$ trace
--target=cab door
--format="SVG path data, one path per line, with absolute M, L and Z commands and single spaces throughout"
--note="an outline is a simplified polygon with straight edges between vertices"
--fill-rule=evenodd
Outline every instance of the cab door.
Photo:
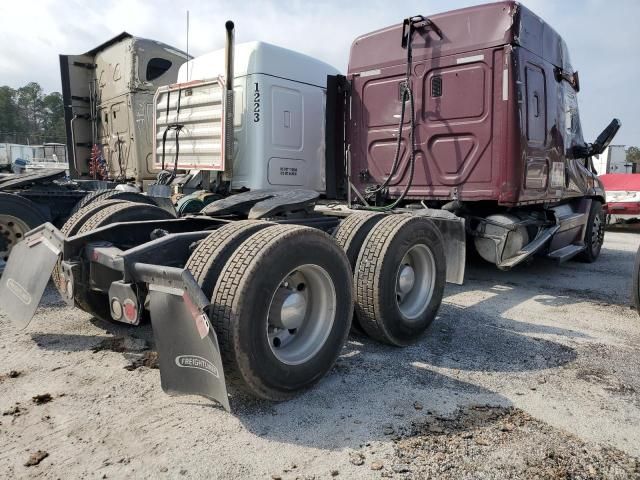
M 97 98 L 95 92 L 94 74 L 95 69 L 94 58 L 88 55 L 60 55 L 60 63 L 65 127 L 67 134 L 67 147 L 69 159 L 69 170 L 72 178 L 89 177 L 89 161 L 91 153 L 91 148 L 94 141 L 93 123 L 92 118 L 95 113 L 94 107 L 97 103 Z
M 560 177 L 560 184 L 556 186 L 562 188 L 564 173 L 564 162 L 550 162 L 547 153 L 547 97 L 545 69 L 532 58 L 525 60 L 524 69 L 524 90 L 523 107 L 524 125 L 523 138 L 525 146 L 525 168 L 524 189 L 528 198 L 539 198 L 546 195 L 549 186 L 549 175 L 556 181 L 559 173 Z

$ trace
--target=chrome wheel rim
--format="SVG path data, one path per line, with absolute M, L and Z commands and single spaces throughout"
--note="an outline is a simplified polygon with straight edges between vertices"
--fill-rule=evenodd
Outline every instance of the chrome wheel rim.
M 13 216 L 4 214 L 0 216 L 0 263 L 3 263 L 7 261 L 11 250 L 16 244 L 24 238 L 24 234 L 30 230 L 29 226 L 22 220 Z
M 290 272 L 281 280 L 272 297 L 267 316 L 267 337 L 270 348 L 275 357 L 281 362 L 288 365 L 298 365 L 306 362 L 318 353 L 326 342 L 332 329 L 336 314 L 337 298 L 334 283 L 326 270 L 318 265 L 305 264 Z
M 410 248 L 404 256 L 398 268 L 396 276 L 396 303 L 403 318 L 407 321 L 418 321 L 423 316 L 431 301 L 435 285 L 435 277 L 436 273 L 435 260 L 432 252 L 426 245 L 418 244 Z

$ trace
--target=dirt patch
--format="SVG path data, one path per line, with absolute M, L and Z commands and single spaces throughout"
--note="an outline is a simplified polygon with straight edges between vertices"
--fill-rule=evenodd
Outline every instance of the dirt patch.
M 613 376 L 601 369 L 595 368 L 582 368 L 576 374 L 576 378 L 588 382 L 592 384 L 601 386 L 605 390 L 614 394 L 621 395 L 632 395 L 636 393 L 636 388 L 630 384 L 621 382 Z
M 17 417 L 21 415 L 26 412 L 26 409 L 20 406 L 18 402 L 12 407 L 11 407 L 3 412 L 2 415 L 5 416 L 10 416 Z
M 519 409 L 491 406 L 473 406 L 459 409 L 452 417 L 438 417 L 431 415 L 412 423 L 411 433 L 395 442 L 393 465 L 385 470 L 389 473 L 403 473 L 403 478 L 432 478 L 448 479 L 485 477 L 504 479 L 531 478 L 548 478 L 555 479 L 578 478 L 590 479 L 603 478 L 640 478 L 640 460 L 614 448 L 587 443 L 574 436 L 535 419 Z
M 30 455 L 24 465 L 28 467 L 33 466 L 40 464 L 43 460 L 49 456 L 48 452 L 39 450 Z
M 118 353 L 137 352 L 145 350 L 148 348 L 147 341 L 133 337 L 127 337 L 119 336 L 117 337 L 112 337 L 106 338 L 93 348 L 92 351 L 96 353 L 103 351 L 110 351 Z
M 140 355 L 133 359 L 130 364 L 124 367 L 127 370 L 132 371 L 137 369 L 143 367 L 154 369 L 159 369 L 158 357 L 158 353 L 154 351 L 147 350 Z
M 39 394 L 32 397 L 32 401 L 37 405 L 48 403 L 52 400 L 52 395 L 48 393 L 43 393 L 45 394 Z
M 12 370 L 6 374 L 4 374 L 0 375 L 0 383 L 1 383 L 10 378 L 12 378 L 11 379 L 20 377 L 22 374 L 22 372 L 16 370 Z

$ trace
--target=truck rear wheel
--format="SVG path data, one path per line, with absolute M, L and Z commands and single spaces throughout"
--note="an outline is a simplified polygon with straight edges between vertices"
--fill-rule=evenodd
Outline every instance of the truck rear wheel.
M 107 200 L 105 201 L 97 201 L 87 205 L 80 209 L 70 216 L 61 228 L 61 232 L 64 236 L 66 238 L 76 235 L 86 221 L 101 210 L 122 202 L 118 200 Z M 52 279 L 56 287 L 61 295 L 64 296 L 65 287 L 62 283 L 61 270 L 61 263 L 59 259 L 52 272 Z
M 350 215 L 340 223 L 333 235 L 339 246 L 343 248 L 345 252 L 353 270 L 355 268 L 359 252 L 366 237 L 372 228 L 385 216 L 383 213 L 367 212 L 359 212 Z
M 71 212 L 72 215 L 81 209 L 98 201 L 113 200 L 118 200 L 155 205 L 155 202 L 149 197 L 141 193 L 124 191 L 112 189 L 100 189 L 88 193 L 77 203 Z
M 396 346 L 405 346 L 416 341 L 434 320 L 442 300 L 446 276 L 446 268 L 444 248 L 442 237 L 436 226 L 428 218 L 404 214 L 396 214 L 383 219 L 371 231 L 365 240 L 359 255 L 354 276 L 356 310 L 360 324 L 367 334 L 376 340 Z
M 244 220 L 232 222 L 216 230 L 200 242 L 191 255 L 186 266 L 191 272 L 201 287 L 202 291 L 210 298 L 221 271 L 230 256 L 244 240 L 257 231 L 274 224 L 270 222 L 255 220 Z
M 276 225 L 261 229 L 245 240 L 226 262 L 213 291 L 211 319 L 219 341 L 226 377 L 231 383 L 259 398 L 276 401 L 287 399 L 316 382 L 332 368 L 348 336 L 353 311 L 351 270 L 345 254 L 327 234 L 312 228 L 287 225 Z
M 604 240 L 606 222 L 605 221 L 605 216 L 601 202 L 597 200 L 592 200 L 587 226 L 585 230 L 585 250 L 578 255 L 578 259 L 587 263 L 593 263 L 599 257 Z
M 86 212 L 77 211 L 78 215 L 73 224 L 63 226 L 63 231 L 72 232 L 68 236 L 84 233 L 114 223 L 132 221 L 161 220 L 174 218 L 170 213 L 159 207 L 131 202 L 109 200 L 96 205 L 88 205 L 85 209 L 92 213 L 87 216 Z M 92 290 L 76 284 L 74 294 L 74 300 L 81 309 L 103 320 L 111 320 L 108 297 L 105 293 Z M 61 295 L 65 296 L 65 280 L 58 263 L 52 276 Z
M 42 224 L 47 221 L 43 215 L 32 201 L 16 194 L 6 193 L 0 193 L 0 265 L 4 265 L 7 260 L 14 245 L 21 241 L 25 233 Z
M 114 223 L 123 222 L 153 220 L 164 220 L 176 218 L 165 210 L 157 206 L 131 202 L 127 201 L 117 201 L 117 203 L 102 209 L 84 222 L 77 233 L 80 234 Z
M 366 237 L 371 230 L 378 222 L 384 218 L 385 214 L 377 212 L 358 212 L 350 215 L 342 221 L 333 234 L 333 236 L 338 244 L 345 251 L 353 272 L 355 269 L 359 253 Z M 354 312 L 352 324 L 352 330 L 356 333 L 361 335 L 365 333 L 359 322 L 357 312 Z

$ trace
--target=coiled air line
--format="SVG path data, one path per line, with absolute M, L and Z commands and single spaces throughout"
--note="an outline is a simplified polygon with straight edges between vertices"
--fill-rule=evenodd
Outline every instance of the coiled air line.
M 394 208 L 403 201 L 412 185 L 415 171 L 415 109 L 413 93 L 410 82 L 412 65 L 412 36 L 415 30 L 429 27 L 442 39 L 442 32 L 432 21 L 420 15 L 406 18 L 403 23 L 402 36 L 402 47 L 407 49 L 405 81 L 401 84 L 402 102 L 394 159 L 390 173 L 381 185 L 365 189 L 365 198 L 369 199 L 378 194 L 386 191 L 392 179 L 397 173 L 400 162 L 400 151 L 406 107 L 406 103 L 409 102 L 410 114 L 410 129 L 409 133 L 410 147 L 410 165 L 409 180 L 402 193 L 393 203 L 383 206 L 366 206 L 364 209 L 378 211 L 387 211 Z

